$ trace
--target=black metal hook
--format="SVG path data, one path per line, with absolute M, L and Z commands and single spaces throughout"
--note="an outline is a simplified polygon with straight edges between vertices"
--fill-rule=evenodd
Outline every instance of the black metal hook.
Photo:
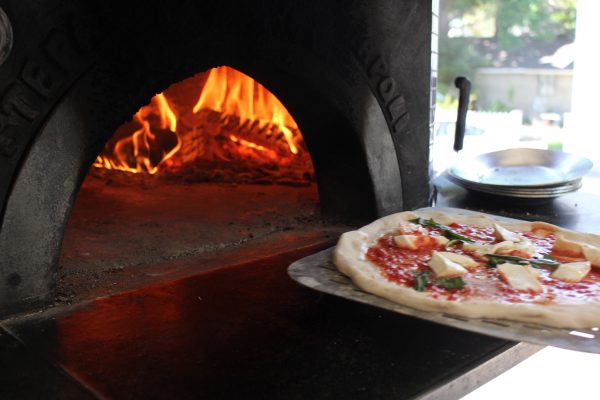
M 471 82 L 465 77 L 456 77 L 454 84 L 459 90 L 459 95 L 457 115 L 454 144 L 454 150 L 459 152 L 463 147 L 466 125 L 466 119 L 469 103 L 471 87 Z

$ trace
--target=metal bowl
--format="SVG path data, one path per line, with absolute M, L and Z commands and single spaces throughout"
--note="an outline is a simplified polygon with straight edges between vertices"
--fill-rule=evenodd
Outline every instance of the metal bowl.
M 512 190 L 519 188 L 539 188 L 560 187 L 571 184 L 576 187 L 576 182 L 592 168 L 593 164 L 589 159 L 557 151 L 526 148 L 514 148 L 480 155 L 476 157 L 460 161 L 458 164 L 448 170 L 449 176 L 457 183 L 463 182 L 473 187 L 489 189 Z

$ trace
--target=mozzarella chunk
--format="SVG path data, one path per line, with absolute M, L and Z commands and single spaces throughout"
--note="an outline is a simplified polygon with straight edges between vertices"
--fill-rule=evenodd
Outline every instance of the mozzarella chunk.
M 583 245 L 582 246 L 582 251 L 585 259 L 589 261 L 592 265 L 596 267 L 600 267 L 600 248 L 593 246 L 585 244 Z
M 404 249 L 410 249 L 414 250 L 419 248 L 419 246 L 431 246 L 436 244 L 442 246 L 448 243 L 448 239 L 442 236 L 417 235 L 411 234 L 404 235 L 398 235 L 394 236 L 394 241 L 397 246 Z
M 406 222 L 408 223 L 404 223 L 400 224 L 399 228 L 399 232 L 402 234 L 413 234 L 417 233 L 421 234 L 425 234 L 428 232 L 425 228 L 418 224 L 410 223 L 412 222 Z
M 494 230 L 494 235 L 498 240 L 503 241 L 520 242 L 523 238 L 518 234 L 507 229 L 497 224 L 493 224 Z
M 503 280 L 505 280 L 513 289 L 526 291 L 528 290 L 536 292 L 541 292 L 543 289 L 537 277 L 531 270 L 531 268 L 527 268 L 521 265 L 505 263 L 497 266 L 498 271 Z
M 477 267 L 480 264 L 474 260 L 470 257 L 465 255 L 449 252 L 437 252 L 439 254 L 453 262 L 454 262 L 468 269 Z
M 519 251 L 523 257 L 528 258 L 534 257 L 537 253 L 536 247 L 531 241 L 517 233 L 509 230 L 497 224 L 494 224 L 494 235 L 497 239 L 502 241 L 503 244 L 496 249 L 494 253 L 511 252 L 515 250 Z M 508 243 L 504 243 L 508 241 L 513 243 L 512 248 Z
M 404 249 L 410 249 L 414 250 L 418 248 L 417 243 L 418 237 L 417 235 L 413 235 L 407 234 L 409 235 L 398 235 L 394 236 L 394 241 L 397 246 Z
M 490 244 L 472 243 L 464 242 L 462 248 L 465 250 L 473 252 L 479 256 L 483 256 L 486 254 L 495 254 L 500 251 L 507 250 L 511 250 L 515 248 L 515 244 L 510 241 L 505 241 L 495 244 Z
M 581 261 L 579 262 L 575 262 L 560 264 L 558 268 L 551 274 L 552 277 L 566 282 L 579 282 L 590 272 L 591 268 L 591 261 Z
M 443 246 L 446 245 L 449 241 L 450 240 L 443 236 L 434 236 L 434 238 L 438 243 L 439 244 Z
M 461 276 L 467 274 L 468 272 L 463 266 L 451 260 L 443 255 L 446 252 L 441 252 L 433 251 L 431 259 L 428 264 L 434 272 L 437 277 L 452 277 Z
M 600 267 L 600 248 L 587 244 L 567 239 L 557 232 L 553 250 L 554 251 L 565 253 L 572 257 L 582 256 L 588 261 L 590 261 L 592 266 L 596 267 Z
M 508 241 L 504 241 L 493 245 L 491 245 L 491 253 L 494 254 L 504 250 L 509 250 L 514 249 L 515 245 L 514 242 Z
M 484 254 L 489 254 L 491 250 L 491 246 L 486 244 L 474 243 L 464 242 L 462 245 L 462 249 L 471 252 L 473 252 L 478 255 L 481 256 L 486 255 Z
M 572 256 L 580 256 L 582 253 L 582 244 L 578 242 L 567 239 L 559 233 L 556 233 L 555 238 L 554 246 L 553 247 L 553 251 L 564 252 L 562 253 L 567 253 Z
M 525 265 L 524 267 L 537 279 L 539 279 L 541 275 L 541 274 L 540 270 L 529 265 Z
M 537 249 L 533 243 L 527 239 L 523 238 L 519 243 L 514 243 L 514 248 L 509 251 L 515 250 L 519 251 L 523 257 L 527 258 L 531 258 L 538 255 Z

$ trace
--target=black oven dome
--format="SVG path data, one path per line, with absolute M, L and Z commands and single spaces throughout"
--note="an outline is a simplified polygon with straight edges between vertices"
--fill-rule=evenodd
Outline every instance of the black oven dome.
M 116 4 L 100 1 L 48 3 L 4 0 L 0 3 L 13 29 L 12 51 L 0 67 L 0 206 L 2 210 L 0 278 L 0 315 L 47 302 L 52 298 L 58 252 L 68 213 L 83 177 L 113 130 L 156 94 L 174 82 L 216 66 L 228 65 L 250 75 L 270 89 L 294 115 L 303 133 L 314 164 L 322 207 L 327 213 L 366 218 L 429 204 L 431 189 L 429 170 L 431 66 L 431 3 L 415 1 L 350 2 L 342 7 L 335 1 L 300 3 L 276 0 L 238 3 L 224 2 L 168 2 L 127 1 Z

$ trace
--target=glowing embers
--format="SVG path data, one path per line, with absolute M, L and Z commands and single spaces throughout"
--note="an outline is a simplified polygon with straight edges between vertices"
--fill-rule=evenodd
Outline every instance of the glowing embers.
M 98 168 L 181 177 L 189 181 L 255 182 L 263 181 L 289 183 L 308 182 L 314 180 L 312 163 L 297 125 L 282 103 L 264 87 L 243 73 L 228 67 L 219 67 L 177 83 L 155 96 L 149 104 L 141 108 L 130 121 L 118 129 L 94 164 Z

